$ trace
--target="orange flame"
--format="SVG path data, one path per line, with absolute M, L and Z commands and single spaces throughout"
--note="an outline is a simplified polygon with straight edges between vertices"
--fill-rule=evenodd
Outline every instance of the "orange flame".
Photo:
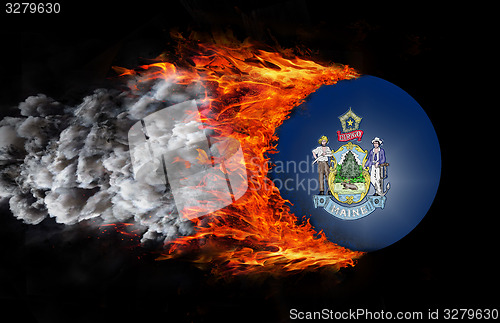
M 188 161 L 181 158 L 177 156 L 178 157 L 175 157 L 172 163 L 177 163 L 179 162 L 184 163 L 185 168 L 191 168 L 191 163 Z
M 139 82 L 159 78 L 168 79 L 182 85 L 201 83 L 205 91 L 203 110 L 203 122 L 210 125 L 220 136 L 236 138 L 243 149 L 249 183 L 249 188 L 245 195 L 231 205 L 201 219 L 192 219 L 196 224 L 196 234 L 179 238 L 167 245 L 158 260 L 175 258 L 188 254 L 194 257 L 193 262 L 202 265 L 210 265 L 214 273 L 225 275 L 261 272 L 279 274 L 328 266 L 335 270 L 353 264 L 363 254 L 339 246 L 329 241 L 322 232 L 317 233 L 309 222 L 298 224 L 295 216 L 290 213 L 289 207 L 272 181 L 268 179 L 269 163 L 265 154 L 274 151 L 278 138 L 274 132 L 288 116 L 292 109 L 302 103 L 305 98 L 324 84 L 333 84 L 340 80 L 351 79 L 359 75 L 355 70 L 347 66 L 335 65 L 326 66 L 291 55 L 291 51 L 279 50 L 268 50 L 247 40 L 242 43 L 223 36 L 211 43 L 198 43 L 184 38 L 179 34 L 172 34 L 178 42 L 176 63 L 171 63 L 159 58 L 157 63 L 141 66 L 142 72 L 120 68 L 114 68 L 122 75 L 139 75 Z M 198 161 L 208 163 L 210 158 L 200 151 Z

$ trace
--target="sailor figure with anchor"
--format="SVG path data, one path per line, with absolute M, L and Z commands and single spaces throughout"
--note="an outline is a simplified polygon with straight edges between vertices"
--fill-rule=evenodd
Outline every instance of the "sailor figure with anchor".
M 389 183 L 387 184 L 387 188 L 385 192 L 383 190 L 383 179 L 387 177 L 387 166 L 390 166 L 386 161 L 385 150 L 380 147 L 384 141 L 376 136 L 372 141 L 373 147 L 370 151 L 368 155 L 367 160 L 364 166 L 370 170 L 370 174 L 371 182 L 375 189 L 375 196 L 383 196 L 386 194 L 390 187 Z
M 319 138 L 318 143 L 322 146 L 319 146 L 312 151 L 313 157 L 316 159 L 313 161 L 313 165 L 316 161 L 318 163 L 319 183 L 319 188 L 320 190 L 319 195 L 324 195 L 325 178 L 328 182 L 329 172 L 329 157 L 333 157 L 331 150 L 327 145 L 328 141 L 327 137 L 323 135 Z M 331 195 L 330 189 L 327 194 Z

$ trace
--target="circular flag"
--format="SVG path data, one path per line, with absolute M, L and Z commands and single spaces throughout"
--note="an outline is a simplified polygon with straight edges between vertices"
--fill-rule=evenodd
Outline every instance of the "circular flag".
M 389 246 L 404 237 L 420 222 L 430 208 L 438 187 L 441 168 L 440 148 L 434 128 L 426 113 L 412 97 L 394 84 L 373 76 L 363 76 L 353 80 L 341 81 L 334 85 L 321 87 L 307 99 L 305 103 L 297 107 L 277 131 L 279 139 L 277 148 L 279 152 L 270 156 L 274 165 L 269 175 L 284 197 L 292 203 L 291 210 L 299 219 L 307 215 L 318 231 L 322 230 L 330 241 L 351 249 L 363 251 L 373 251 Z

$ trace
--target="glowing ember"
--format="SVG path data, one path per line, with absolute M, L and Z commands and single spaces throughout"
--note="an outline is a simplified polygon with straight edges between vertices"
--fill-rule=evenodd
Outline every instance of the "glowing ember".
M 165 251 L 159 256 L 160 260 L 174 258 L 188 254 L 195 257 L 194 263 L 212 265 L 213 272 L 226 275 L 256 272 L 282 273 L 328 266 L 336 269 L 354 264 L 354 260 L 363 254 L 343 248 L 327 240 L 322 232 L 317 233 L 308 221 L 300 225 L 272 181 L 267 178 L 269 164 L 265 154 L 276 148 L 275 129 L 287 119 L 291 110 L 322 85 L 356 77 L 359 73 L 347 66 L 324 66 L 312 61 L 296 57 L 285 51 L 278 52 L 265 50 L 247 41 L 241 43 L 225 37 L 208 44 L 191 41 L 174 34 L 178 41 L 177 60 L 173 64 L 158 57 L 158 62 L 135 69 L 115 68 L 122 76 L 134 76 L 138 81 L 135 86 L 153 79 L 166 79 L 180 85 L 199 83 L 205 89 L 205 98 L 200 109 L 204 123 L 213 128 L 218 136 L 235 138 L 239 141 L 243 150 L 249 182 L 246 194 L 231 205 L 204 218 L 191 220 L 196 224 L 195 235 L 182 237 L 168 244 Z M 211 162 L 204 152 L 199 152 L 198 161 Z M 239 165 L 227 165 L 224 173 L 234 171 Z M 222 177 L 215 180 L 226 180 Z
M 135 224 L 129 223 L 115 223 L 111 224 L 103 224 L 99 225 L 100 230 L 102 235 L 103 234 L 113 232 L 119 233 L 122 237 L 121 241 L 122 240 L 125 240 L 125 237 L 129 237 L 127 239 L 131 241 L 137 241 L 140 239 L 140 235 L 135 232 L 133 232 L 137 230 L 133 230 L 133 225 Z

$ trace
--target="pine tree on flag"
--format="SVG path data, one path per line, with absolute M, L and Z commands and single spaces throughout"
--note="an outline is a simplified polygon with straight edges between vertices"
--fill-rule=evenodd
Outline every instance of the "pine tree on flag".
M 357 178 L 361 173 L 360 167 L 356 161 L 354 156 L 352 152 L 350 150 L 346 155 L 341 167 L 340 174 L 340 176 L 345 178 L 348 179 Z

